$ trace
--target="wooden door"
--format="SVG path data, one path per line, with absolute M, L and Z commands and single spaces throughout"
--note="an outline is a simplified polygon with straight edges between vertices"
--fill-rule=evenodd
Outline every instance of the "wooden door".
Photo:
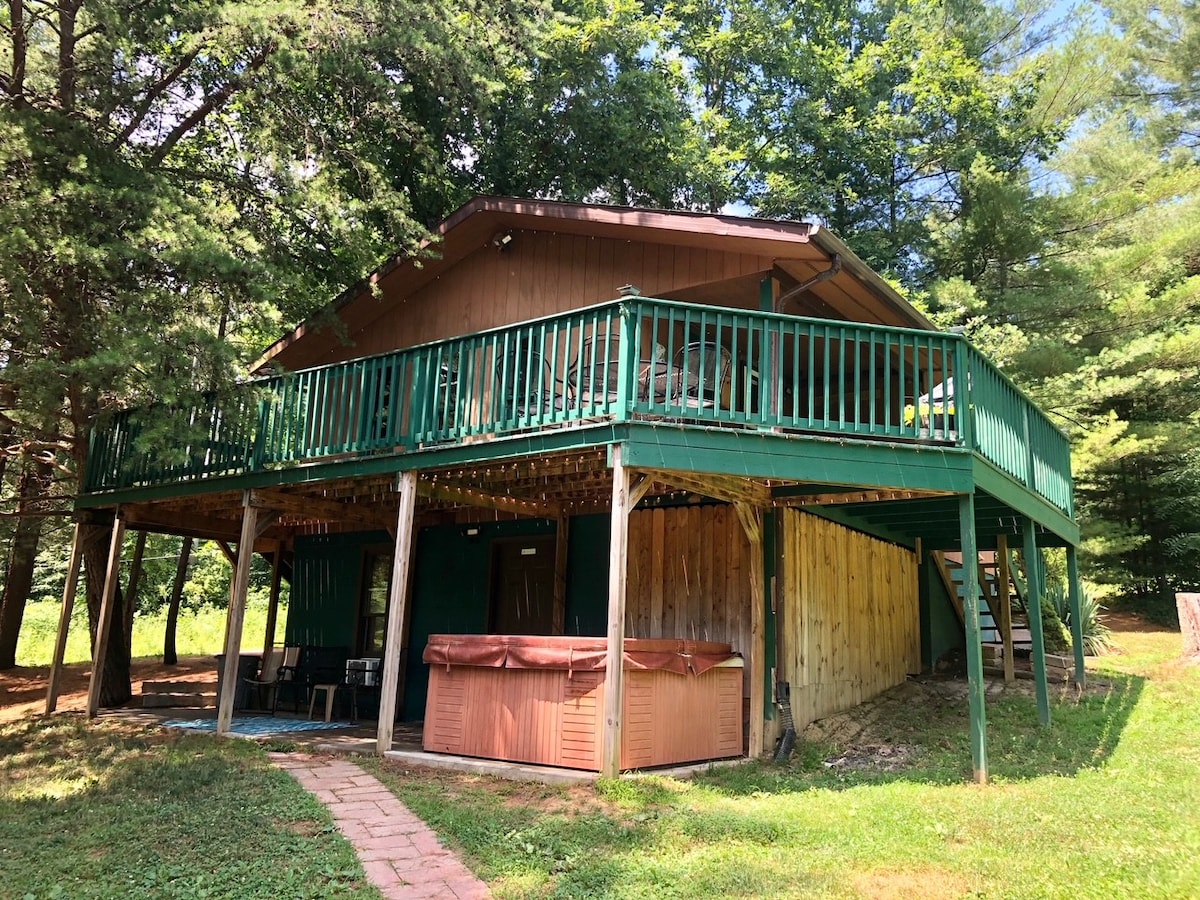
M 498 540 L 493 543 L 489 632 L 497 634 L 517 634 L 548 635 L 553 631 L 555 537 L 551 536 L 532 536 L 527 538 Z

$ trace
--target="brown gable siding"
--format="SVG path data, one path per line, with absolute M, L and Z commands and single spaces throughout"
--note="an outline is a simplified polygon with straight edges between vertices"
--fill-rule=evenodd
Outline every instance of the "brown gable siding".
M 304 353 L 304 341 L 291 348 L 284 361 L 289 369 L 335 362 L 483 330 L 611 300 L 619 296 L 619 287 L 632 283 L 648 296 L 671 297 L 673 293 L 703 284 L 769 271 L 773 261 L 768 257 L 689 247 L 549 232 L 514 231 L 512 244 L 503 253 L 489 242 L 406 298 L 401 285 L 390 285 L 378 302 L 377 316 L 351 335 L 351 345 L 326 346 L 320 359 Z M 747 296 L 728 296 L 722 305 L 757 308 L 757 295 L 751 291 Z

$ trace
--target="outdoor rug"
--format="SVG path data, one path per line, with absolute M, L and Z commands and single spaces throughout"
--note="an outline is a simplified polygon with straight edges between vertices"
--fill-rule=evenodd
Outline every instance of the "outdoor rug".
M 298 732 L 352 728 L 356 727 L 352 723 L 335 721 L 327 722 L 318 720 L 281 719 L 268 716 L 235 717 L 229 734 L 242 737 L 259 737 Z M 188 729 L 215 733 L 217 722 L 213 719 L 198 719 L 196 720 L 171 720 L 163 722 L 164 727 Z

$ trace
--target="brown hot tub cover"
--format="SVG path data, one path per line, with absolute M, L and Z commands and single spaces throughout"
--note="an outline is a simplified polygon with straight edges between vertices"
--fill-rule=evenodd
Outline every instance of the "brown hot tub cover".
M 472 666 L 519 669 L 554 669 L 572 671 L 601 671 L 605 668 L 606 640 L 594 637 L 436 634 L 430 636 L 422 658 L 426 663 L 447 666 Z M 738 657 L 729 644 L 678 639 L 628 639 L 624 640 L 624 668 L 629 669 L 663 670 L 677 673 L 699 675 L 720 664 Z

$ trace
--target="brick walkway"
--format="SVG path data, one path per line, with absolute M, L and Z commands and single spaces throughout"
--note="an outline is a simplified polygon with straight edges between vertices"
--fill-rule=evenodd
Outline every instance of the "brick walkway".
M 486 884 L 474 876 L 452 852 L 443 847 L 435 834 L 378 780 L 347 760 L 299 754 L 269 753 L 270 758 L 276 766 L 289 772 L 300 784 L 328 807 L 338 828 L 355 848 L 369 880 L 390 900 L 416 900 L 420 898 L 444 898 L 448 900 L 481 900 L 492 897 Z

